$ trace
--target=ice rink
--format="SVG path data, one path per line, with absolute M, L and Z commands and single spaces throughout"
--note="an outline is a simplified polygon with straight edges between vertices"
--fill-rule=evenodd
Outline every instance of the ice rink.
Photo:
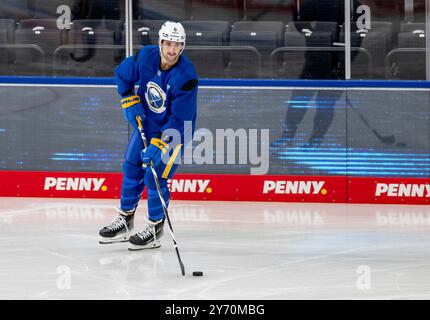
M 169 210 L 187 276 L 182 277 L 169 233 L 165 232 L 161 249 L 133 252 L 127 250 L 127 243 L 102 245 L 98 243 L 98 231 L 115 217 L 118 200 L 23 198 L 0 198 L 0 299 L 262 299 L 430 299 L 430 206 L 374 205 L 291 203 L 172 201 Z M 144 200 L 136 213 L 135 228 L 142 227 L 147 204 Z M 194 277 L 190 274 L 195 270 L 204 271 L 204 277 Z

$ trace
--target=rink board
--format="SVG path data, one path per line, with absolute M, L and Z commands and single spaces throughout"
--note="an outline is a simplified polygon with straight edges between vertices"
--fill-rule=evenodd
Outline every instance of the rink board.
M 253 142 L 258 152 L 269 145 L 268 172 L 264 174 L 249 174 L 258 166 L 248 156 L 245 162 L 217 163 L 215 158 L 204 164 L 182 163 L 170 185 L 173 199 L 199 200 L 361 203 L 430 204 L 430 81 L 319 81 L 248 80 L 200 80 L 196 137 L 219 130 L 245 130 L 250 147 Z M 68 78 L 0 77 L 0 92 L 3 98 L 0 102 L 0 182 L 0 196 L 87 198 L 119 198 L 121 185 L 121 166 L 130 131 L 118 108 L 118 95 L 112 78 Z M 286 112 L 289 108 L 307 111 L 290 146 L 277 145 L 285 126 Z M 304 148 L 316 123 L 323 123 L 332 111 L 334 115 L 321 147 L 316 148 Z M 224 153 L 239 159 L 242 150 L 238 147 Z M 271 129 L 268 141 L 263 141 L 263 131 Z M 313 117 L 319 112 L 323 115 L 320 122 Z M 251 130 L 257 130 L 257 139 L 251 138 Z M 393 142 L 389 143 L 382 139 L 393 135 Z
M 172 199 L 185 200 L 242 201 L 314 202 L 321 203 L 369 203 L 392 204 L 430 204 L 430 179 L 404 178 L 352 177 L 348 178 L 332 176 L 287 176 L 265 175 L 178 174 L 169 183 Z M 122 173 L 56 172 L 45 172 L 1 171 L 0 176 L 0 195 L 5 196 L 31 197 L 78 198 L 119 198 L 120 194 L 122 177 Z M 142 198 L 147 198 L 145 193 Z

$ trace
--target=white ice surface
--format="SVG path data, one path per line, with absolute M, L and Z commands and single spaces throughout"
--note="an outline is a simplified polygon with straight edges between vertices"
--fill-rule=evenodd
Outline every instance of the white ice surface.
M 167 231 L 162 241 L 162 247 L 156 250 L 133 252 L 127 250 L 127 243 L 102 245 L 98 244 L 98 231 L 115 217 L 118 200 L 82 199 L 0 198 L 0 299 L 252 299 L 430 299 L 430 206 L 319 204 L 307 203 L 210 202 L 173 201 L 169 210 L 181 254 L 186 270 L 186 277 L 181 276 L 172 241 Z M 147 205 L 143 201 L 136 214 L 135 224 L 138 229 L 142 224 Z M 194 277 L 190 274 L 195 270 L 204 271 L 204 277 Z

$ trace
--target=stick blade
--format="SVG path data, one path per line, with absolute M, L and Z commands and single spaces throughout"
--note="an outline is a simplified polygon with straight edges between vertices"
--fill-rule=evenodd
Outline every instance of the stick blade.
M 179 251 L 177 247 L 175 249 L 177 256 L 181 271 L 182 276 L 185 276 L 185 268 L 179 253 Z
M 385 137 L 384 139 L 386 144 L 393 144 L 395 141 L 395 137 L 393 136 L 388 136 L 390 137 Z
M 374 134 L 379 138 L 379 140 L 385 144 L 393 144 L 395 141 L 395 137 L 394 135 L 386 136 L 381 136 L 377 131 L 373 129 Z

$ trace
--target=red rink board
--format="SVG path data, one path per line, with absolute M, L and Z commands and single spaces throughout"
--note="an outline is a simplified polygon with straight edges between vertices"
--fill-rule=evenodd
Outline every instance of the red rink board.
M 212 174 L 177 174 L 170 184 L 172 199 L 189 200 L 253 201 L 306 202 L 341 203 L 425 204 L 430 204 L 430 179 L 361 177 L 317 176 L 248 175 Z M 0 171 L 0 196 L 45 197 L 68 198 L 119 198 L 122 178 L 122 173 L 62 172 L 20 171 Z

